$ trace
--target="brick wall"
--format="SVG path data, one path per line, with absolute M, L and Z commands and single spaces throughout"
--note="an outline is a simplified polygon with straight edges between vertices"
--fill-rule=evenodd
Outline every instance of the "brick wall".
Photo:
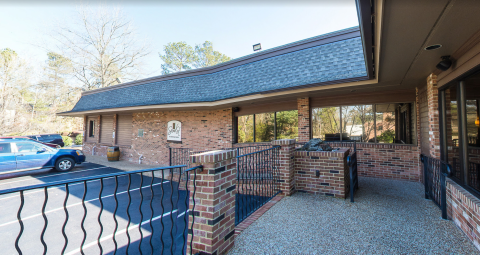
M 308 142 L 310 139 L 310 110 L 309 99 L 310 98 L 307 97 L 303 98 L 299 98 L 297 99 L 298 119 L 298 141 L 301 142 Z
M 349 191 L 349 169 L 347 163 L 347 157 L 350 150 L 346 148 L 344 148 L 338 151 L 332 152 L 314 151 L 316 152 L 298 151 L 294 152 L 295 160 L 295 187 L 297 191 L 330 196 L 341 198 L 345 198 Z M 316 171 L 319 171 L 319 176 L 316 175 Z
M 360 176 L 373 177 L 391 179 L 412 181 L 419 182 L 422 174 L 421 169 L 420 155 L 417 146 L 413 145 L 385 144 L 357 143 L 357 148 L 358 172 Z M 350 148 L 351 143 L 332 143 L 331 146 L 335 148 L 339 147 L 344 148 Z
M 419 135 L 420 133 L 419 141 L 419 145 L 421 149 L 421 153 L 425 154 L 426 155 L 430 155 L 429 140 L 428 141 L 429 133 L 429 126 L 428 111 L 427 88 L 428 87 L 424 86 L 418 90 L 419 112 Z
M 437 76 L 432 74 L 427 77 L 427 89 L 428 111 L 428 115 L 429 125 L 428 123 L 429 131 L 429 135 L 428 139 L 429 143 L 430 155 L 434 158 L 440 159 L 440 137 L 439 122 L 438 99 Z
M 295 163 L 294 159 L 295 145 L 295 139 L 284 139 L 280 140 L 276 140 L 272 142 L 272 145 L 276 145 L 281 146 L 279 153 L 278 159 L 279 165 L 279 187 L 283 195 L 288 196 L 292 195 L 295 191 L 295 178 L 294 173 L 295 169 L 294 165 Z
M 455 224 L 459 227 L 474 244 L 480 251 L 480 200 L 471 194 L 463 188 L 450 179 L 447 178 L 447 210 L 449 218 L 453 220 Z
M 233 149 L 232 151 L 219 151 L 203 153 L 191 156 L 191 166 L 203 165 L 203 171 L 197 171 L 196 189 L 195 196 L 195 209 L 193 199 L 193 192 L 189 192 L 190 196 L 189 210 L 195 211 L 195 215 L 189 214 L 189 222 L 193 224 L 189 233 L 187 241 L 187 249 L 190 249 L 191 235 L 193 231 L 193 254 L 225 254 L 234 246 L 235 218 L 235 196 L 236 174 L 236 153 Z M 193 181 L 189 181 L 189 191 L 193 191 Z M 190 179 L 193 180 L 193 172 Z M 188 250 L 186 254 L 191 254 Z
M 198 151 L 207 150 L 212 150 L 222 148 L 228 148 L 232 146 L 232 109 L 223 109 L 225 110 L 205 111 L 180 111 L 148 112 L 134 113 L 132 121 L 132 146 L 120 146 L 121 155 L 120 159 L 144 164 L 157 165 L 169 165 L 169 147 L 178 148 L 191 148 Z M 175 143 L 167 142 L 167 123 L 172 120 L 177 120 L 182 122 L 182 143 Z M 87 155 L 92 155 L 93 148 L 95 151 L 95 155 L 106 156 L 107 149 L 109 145 L 102 145 L 98 143 L 84 143 L 84 150 Z M 144 132 L 144 137 L 138 137 L 138 130 L 143 128 Z

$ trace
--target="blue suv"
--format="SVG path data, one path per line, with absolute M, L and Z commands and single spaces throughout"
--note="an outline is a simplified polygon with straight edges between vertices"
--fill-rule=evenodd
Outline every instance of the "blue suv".
M 77 164 L 85 163 L 85 157 L 82 151 L 70 149 L 55 149 L 29 139 L 0 139 L 0 174 L 46 168 L 54 168 L 58 171 L 69 171 Z

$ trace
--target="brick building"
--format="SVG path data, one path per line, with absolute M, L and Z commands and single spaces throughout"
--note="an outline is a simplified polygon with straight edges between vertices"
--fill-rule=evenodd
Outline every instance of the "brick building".
M 342 140 L 358 140 L 359 175 L 422 182 L 421 154 L 448 162 L 453 167 L 453 174 L 447 181 L 449 216 L 475 242 L 480 243 L 479 199 L 480 195 L 479 141 L 480 61 L 480 16 L 477 11 L 480 6 L 472 1 L 388 1 L 377 0 L 373 1 L 357 1 L 360 26 L 322 35 L 253 54 L 214 66 L 165 75 L 86 92 L 72 110 L 58 115 L 83 117 L 85 126 L 84 152 L 88 155 L 106 155 L 107 146 L 120 145 L 121 159 L 147 164 L 168 164 L 168 148 L 188 148 L 203 150 L 234 147 L 240 144 L 266 143 L 285 138 L 295 139 L 301 143 L 315 137 L 336 142 L 342 148 Z M 169 121 L 179 121 L 181 125 L 181 140 L 169 140 Z M 450 56 L 449 60 L 442 62 L 446 68 L 437 68 L 442 56 Z M 296 171 L 306 176 L 310 175 L 299 166 Z

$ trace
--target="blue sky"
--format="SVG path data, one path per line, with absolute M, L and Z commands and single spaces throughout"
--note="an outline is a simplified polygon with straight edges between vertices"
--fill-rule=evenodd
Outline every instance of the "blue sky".
M 145 60 L 145 77 L 160 75 L 160 66 L 162 62 L 158 56 L 163 46 L 169 42 L 184 41 L 193 46 L 202 43 L 207 40 L 212 41 L 215 49 L 233 58 L 237 58 L 253 53 L 252 44 L 261 43 L 263 50 L 322 34 L 358 25 L 358 21 L 354 0 L 338 0 L 336 1 L 300 1 L 295 4 L 284 2 L 279 3 L 246 1 L 229 4 L 213 1 L 200 4 L 193 2 L 185 2 L 179 5 L 172 2 L 123 2 L 119 1 L 111 6 L 119 7 L 137 29 L 139 37 L 146 40 L 150 47 L 151 53 Z M 0 3 L 1 14 L 0 19 L 0 48 L 11 48 L 35 63 L 39 63 L 45 59 L 47 51 L 35 45 L 49 40 L 47 35 L 57 22 L 69 22 L 70 17 L 74 16 L 76 7 L 80 2 L 66 2 L 68 3 L 52 2 L 46 5 L 37 5 L 32 2 L 19 2 L 19 4 L 10 4 Z

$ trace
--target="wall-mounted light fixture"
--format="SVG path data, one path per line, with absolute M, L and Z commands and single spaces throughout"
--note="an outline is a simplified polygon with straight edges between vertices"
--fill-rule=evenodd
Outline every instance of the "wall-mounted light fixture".
M 442 61 L 437 64 L 436 68 L 440 69 L 440 70 L 444 71 L 448 70 L 451 66 L 452 65 L 452 61 L 450 60 L 450 56 L 443 56 L 441 57 Z
M 478 127 L 480 127 L 480 119 L 478 115 L 475 121 L 475 125 Z
M 256 51 L 263 49 L 261 48 L 261 44 L 259 43 L 254 45 L 253 46 L 253 50 Z

